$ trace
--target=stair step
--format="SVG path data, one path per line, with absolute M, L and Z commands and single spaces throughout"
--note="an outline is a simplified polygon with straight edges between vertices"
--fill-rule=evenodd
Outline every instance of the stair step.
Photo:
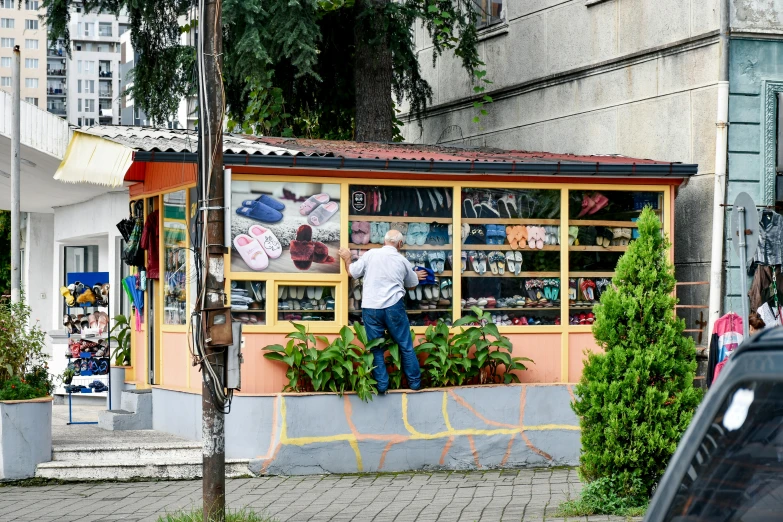
M 167 461 L 146 459 L 140 459 L 97 464 L 89 461 L 55 461 L 39 464 L 36 471 L 36 477 L 68 481 L 111 480 L 128 480 L 136 478 L 155 479 L 170 479 L 175 480 L 200 478 L 202 474 L 202 461 L 200 456 L 196 458 L 171 459 Z M 248 459 L 226 459 L 226 476 L 232 478 L 252 475 L 248 469 Z
M 201 456 L 202 443 L 198 442 L 183 441 L 172 443 L 139 444 L 119 446 L 110 446 L 104 445 L 97 447 L 53 446 L 52 457 L 53 461 L 100 463 L 129 462 L 143 460 L 155 460 L 161 462 L 167 462 L 173 459 L 197 459 Z

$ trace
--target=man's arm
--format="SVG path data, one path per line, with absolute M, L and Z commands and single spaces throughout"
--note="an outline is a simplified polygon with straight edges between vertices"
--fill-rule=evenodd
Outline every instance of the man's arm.
M 344 264 L 347 271 L 351 277 L 358 278 L 364 276 L 365 265 L 364 261 L 360 259 L 354 263 L 352 260 L 351 251 L 345 248 L 340 248 L 338 251 L 338 255 L 342 260 Z M 352 266 L 356 273 L 352 272 Z
M 418 286 L 419 282 L 427 278 L 427 272 L 423 270 L 414 270 L 412 266 L 406 260 L 406 264 L 409 268 L 409 272 L 405 276 L 404 281 L 404 285 L 407 290 L 411 290 L 416 288 Z

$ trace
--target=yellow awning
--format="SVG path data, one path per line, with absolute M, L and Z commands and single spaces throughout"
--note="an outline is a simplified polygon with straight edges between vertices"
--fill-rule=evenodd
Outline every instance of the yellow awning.
M 54 179 L 69 183 L 89 183 L 113 187 L 118 187 L 123 185 L 125 175 L 132 163 L 133 150 L 118 143 L 96 136 L 77 131 L 74 132 L 63 159 L 54 175 Z

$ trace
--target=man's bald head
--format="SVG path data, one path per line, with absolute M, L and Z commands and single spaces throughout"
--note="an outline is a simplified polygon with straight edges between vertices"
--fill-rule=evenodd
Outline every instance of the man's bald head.
M 384 245 L 392 246 L 398 249 L 401 247 L 404 242 L 404 236 L 399 230 L 391 229 L 385 234 L 384 239 Z

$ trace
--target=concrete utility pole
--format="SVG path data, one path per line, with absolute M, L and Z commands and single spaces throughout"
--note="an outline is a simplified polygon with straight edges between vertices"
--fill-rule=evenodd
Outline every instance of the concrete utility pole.
M 21 166 L 20 119 L 20 112 L 21 108 L 20 99 L 20 47 L 16 45 L 13 50 L 12 73 L 12 130 L 11 134 L 12 142 L 11 189 L 11 297 L 12 303 L 18 303 L 21 298 L 21 257 L 20 204 L 20 170 Z
M 208 208 L 205 233 L 206 239 L 202 253 L 204 257 L 205 281 L 201 310 L 202 332 L 206 331 L 207 315 L 204 311 L 225 308 L 224 255 L 227 251 L 224 239 L 225 200 L 223 170 L 223 122 L 224 100 L 222 86 L 222 25 L 220 0 L 200 0 L 198 51 L 199 57 L 199 98 L 200 180 L 207 199 L 201 202 L 202 208 Z M 208 340 L 202 338 L 205 358 L 218 372 L 206 372 L 202 362 L 203 383 L 202 388 L 203 489 L 203 521 L 223 522 L 225 518 L 225 430 L 223 404 L 219 402 L 215 389 L 223 390 L 223 374 L 225 351 L 212 349 Z

